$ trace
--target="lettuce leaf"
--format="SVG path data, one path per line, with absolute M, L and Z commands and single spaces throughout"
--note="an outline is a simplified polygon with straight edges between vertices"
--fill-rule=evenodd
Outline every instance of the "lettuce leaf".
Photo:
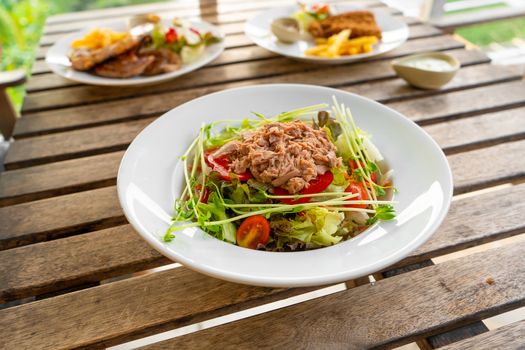
M 314 208 L 303 211 L 304 215 L 298 217 L 298 219 L 290 220 L 291 228 L 290 233 L 281 232 L 278 238 L 281 242 L 277 246 L 282 246 L 286 244 L 293 245 L 299 242 L 309 246 L 328 246 L 339 242 L 343 237 L 335 235 L 344 218 L 344 214 L 323 208 Z
M 204 203 L 200 202 L 197 206 L 200 214 L 198 219 L 203 229 L 213 232 L 217 238 L 236 244 L 236 228 L 234 224 L 230 222 L 219 225 L 209 226 L 204 226 L 203 223 L 213 218 L 213 220 L 225 220 L 229 218 L 226 212 L 226 207 L 222 204 L 224 203 L 216 192 L 212 192 L 208 199 L 208 203 Z

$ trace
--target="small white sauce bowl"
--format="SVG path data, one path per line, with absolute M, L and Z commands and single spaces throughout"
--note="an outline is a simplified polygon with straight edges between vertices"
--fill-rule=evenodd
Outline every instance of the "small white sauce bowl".
M 412 55 L 393 60 L 391 63 L 393 68 L 398 76 L 402 78 L 410 84 L 416 87 L 426 89 L 438 89 L 449 82 L 456 74 L 460 67 L 460 63 L 454 56 L 439 52 L 429 52 L 420 54 Z M 413 63 L 419 61 L 423 62 L 433 60 L 445 62 L 451 68 L 447 69 L 432 69 L 432 67 L 425 67 L 423 64 L 419 65 Z

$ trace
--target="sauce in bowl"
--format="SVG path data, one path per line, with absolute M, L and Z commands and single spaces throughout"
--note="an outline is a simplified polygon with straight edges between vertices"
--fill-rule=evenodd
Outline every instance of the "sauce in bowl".
M 403 62 L 404 65 L 407 66 L 419 69 L 441 72 L 450 71 L 456 69 L 448 61 L 441 59 L 433 57 L 419 57 Z

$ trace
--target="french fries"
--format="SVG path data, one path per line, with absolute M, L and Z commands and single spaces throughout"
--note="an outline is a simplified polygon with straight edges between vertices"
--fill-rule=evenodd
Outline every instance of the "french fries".
M 315 39 L 316 46 L 306 49 L 304 54 L 311 56 L 315 56 L 333 58 L 342 56 L 353 55 L 371 52 L 373 49 L 373 45 L 377 43 L 378 41 L 377 37 L 373 36 L 365 36 L 352 39 L 349 39 L 351 32 L 348 28 L 328 38 L 319 38 Z

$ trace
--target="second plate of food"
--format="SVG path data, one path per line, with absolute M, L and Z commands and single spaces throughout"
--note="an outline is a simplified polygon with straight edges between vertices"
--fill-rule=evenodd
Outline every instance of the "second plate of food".
M 58 40 L 46 53 L 46 62 L 53 72 L 67 79 L 87 84 L 109 86 L 132 86 L 158 83 L 184 75 L 205 65 L 219 56 L 224 49 L 221 32 L 217 27 L 206 22 L 196 21 L 163 20 L 154 15 L 143 15 L 127 20 L 103 22 L 98 25 L 68 35 Z
M 258 14 L 246 22 L 245 29 L 246 35 L 258 45 L 272 52 L 295 59 L 325 64 L 340 64 L 379 55 L 389 51 L 401 45 L 408 39 L 409 33 L 408 26 L 402 21 L 383 9 L 366 9 L 351 5 L 335 5 L 315 4 L 313 5 L 295 5 L 273 8 Z M 282 37 L 280 41 L 276 35 Z

